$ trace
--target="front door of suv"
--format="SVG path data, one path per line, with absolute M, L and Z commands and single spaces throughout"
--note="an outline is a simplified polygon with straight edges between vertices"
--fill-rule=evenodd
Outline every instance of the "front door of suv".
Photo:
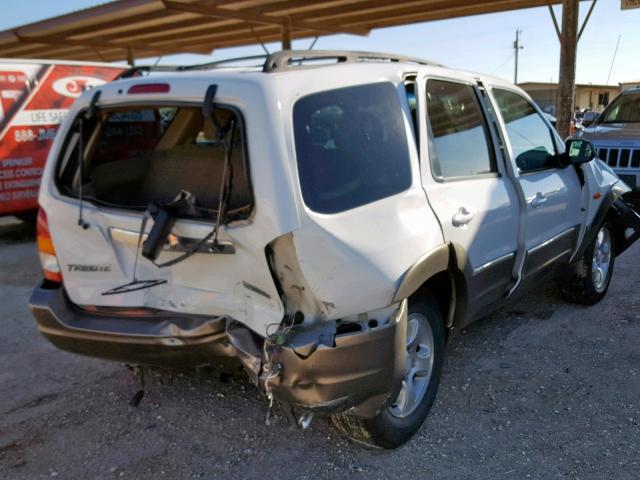
M 440 221 L 446 241 L 452 243 L 456 251 L 459 268 L 466 274 L 468 294 L 467 318 L 471 319 L 484 312 L 489 305 L 502 298 L 512 283 L 512 272 L 518 243 L 519 211 L 517 194 L 497 155 L 496 142 L 490 131 L 482 99 L 483 93 L 471 77 L 468 82 L 441 77 L 425 79 L 421 84 L 425 88 L 421 103 L 421 164 L 423 181 L 429 201 Z
M 583 216 L 581 209 L 582 192 L 578 177 L 574 168 L 561 165 L 558 158 L 559 148 L 563 148 L 551 127 L 531 102 L 518 92 L 504 88 L 493 88 L 492 92 L 502 119 L 508 140 L 508 148 L 515 172 L 526 200 L 525 248 L 526 256 L 523 274 L 524 279 L 544 270 L 549 266 L 557 262 L 569 259 L 575 246 Z

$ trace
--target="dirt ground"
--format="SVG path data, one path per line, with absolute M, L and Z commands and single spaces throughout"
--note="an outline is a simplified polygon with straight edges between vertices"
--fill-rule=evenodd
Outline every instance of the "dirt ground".
M 153 372 L 147 382 L 147 394 L 137 409 L 128 404 L 139 385 L 132 373 L 121 365 L 75 356 L 55 349 L 38 332 L 25 303 L 40 275 L 32 227 L 7 219 L 0 220 L 0 476 L 4 479 L 94 479 L 276 478 L 280 479 L 329 478 L 540 479 L 563 478 L 598 479 L 640 479 L 640 304 L 638 244 L 617 259 L 612 285 L 606 300 L 592 308 L 579 307 L 565 303 L 549 284 L 453 337 L 448 346 L 443 379 L 434 409 L 418 435 L 409 444 L 395 451 L 368 449 L 344 439 L 319 417 L 306 432 L 289 427 L 282 417 L 271 428 L 264 425 L 266 400 L 241 376 L 224 379 L 214 372 L 205 374 Z

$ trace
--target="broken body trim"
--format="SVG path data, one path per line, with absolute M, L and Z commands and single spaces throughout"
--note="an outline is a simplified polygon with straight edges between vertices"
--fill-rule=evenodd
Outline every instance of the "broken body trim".
M 393 303 L 407 298 L 415 292 L 430 278 L 440 272 L 448 270 L 450 261 L 450 251 L 449 244 L 443 244 L 427 252 L 410 267 L 404 275 L 394 295 Z

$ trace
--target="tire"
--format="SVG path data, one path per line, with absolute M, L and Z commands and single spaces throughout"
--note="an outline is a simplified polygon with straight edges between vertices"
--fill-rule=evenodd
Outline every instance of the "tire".
M 432 295 L 426 295 L 409 302 L 407 333 L 408 348 L 416 353 L 408 356 L 408 362 L 412 367 L 403 382 L 403 387 L 396 402 L 370 420 L 342 414 L 332 416 L 331 421 L 336 428 L 354 441 L 372 446 L 390 449 L 399 447 L 408 441 L 420 428 L 433 405 L 441 378 L 445 344 L 445 335 L 443 317 L 439 307 Z M 416 392 L 422 392 L 421 396 L 408 396 L 406 386 L 410 382 Z M 412 336 L 417 340 L 410 343 Z M 431 348 L 427 345 L 431 341 Z
M 33 210 L 29 211 L 21 212 L 17 214 L 15 214 L 15 217 L 25 223 L 34 224 L 36 223 L 38 212 L 38 210 Z
M 599 302 L 606 294 L 609 287 L 613 272 L 615 260 L 614 249 L 614 235 L 610 224 L 606 222 L 600 226 L 597 234 L 580 259 L 576 276 L 562 287 L 562 293 L 567 300 L 584 305 L 593 305 Z

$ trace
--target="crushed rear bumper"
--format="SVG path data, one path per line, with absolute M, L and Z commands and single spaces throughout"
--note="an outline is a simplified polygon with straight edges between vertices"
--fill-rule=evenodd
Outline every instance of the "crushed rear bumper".
M 184 315 L 163 311 L 135 312 L 123 309 L 83 309 L 71 303 L 61 286 L 44 281 L 34 289 L 29 304 L 41 333 L 58 348 L 74 353 L 137 365 L 141 364 L 167 367 L 216 365 L 234 359 L 240 362 L 254 383 L 265 390 L 265 377 L 264 339 L 235 320 L 216 316 Z M 404 371 L 407 306 L 406 301 L 401 303 L 393 317 L 379 327 L 340 335 L 332 333 L 330 339 L 315 338 L 312 330 L 301 326 L 293 329 L 281 344 L 268 348 L 270 365 L 278 365 L 279 375 L 269 380 L 269 387 L 278 399 L 294 408 L 322 413 L 336 413 L 350 410 L 353 414 L 365 417 L 373 416 L 397 397 Z

